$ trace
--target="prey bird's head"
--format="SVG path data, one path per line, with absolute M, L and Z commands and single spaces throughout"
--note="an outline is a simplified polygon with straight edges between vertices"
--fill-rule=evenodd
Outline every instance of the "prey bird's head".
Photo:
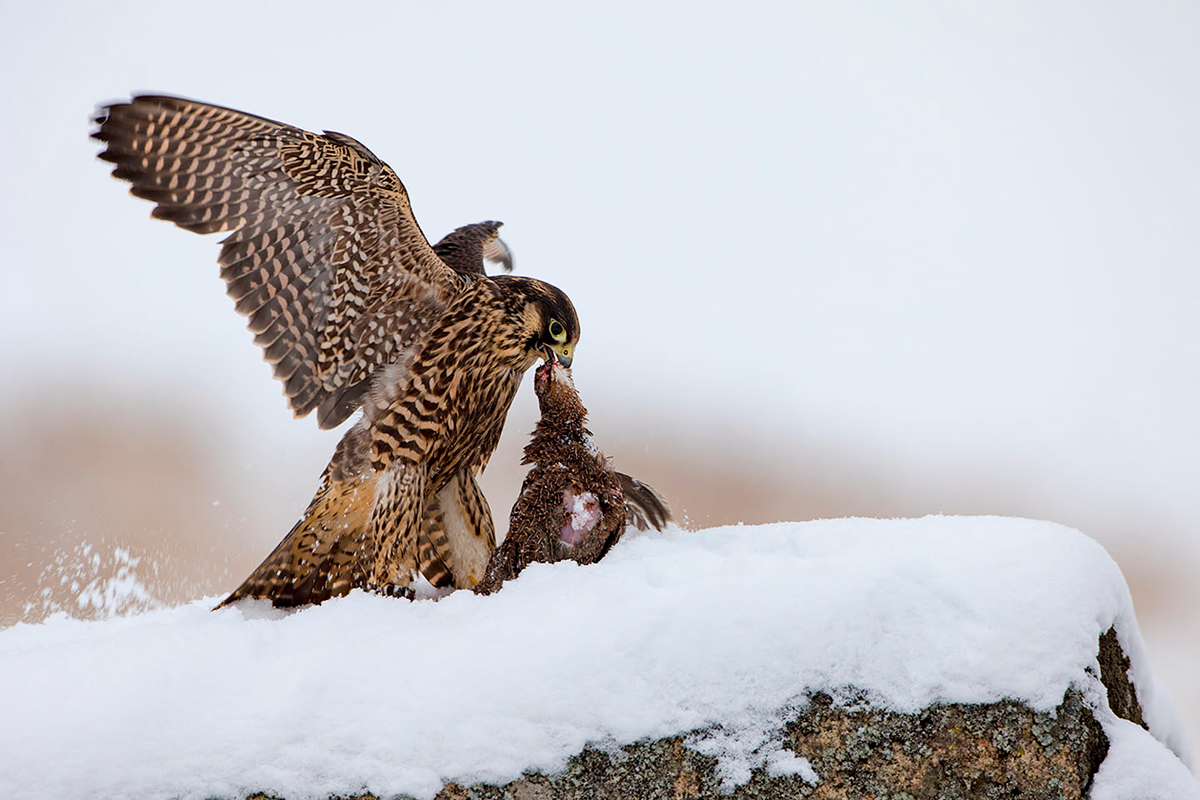
M 580 401 L 570 370 L 559 361 L 554 359 L 548 359 L 535 370 L 534 388 L 543 416 L 555 411 L 566 411 L 572 416 L 584 417 L 587 413 Z
M 539 280 L 521 277 L 497 276 L 491 279 L 498 284 L 507 285 L 509 289 L 521 297 L 524 304 L 521 310 L 527 346 L 534 354 L 548 360 L 570 367 L 579 335 L 579 325 L 575 310 L 569 298 L 558 288 Z
M 582 403 L 573 381 L 571 371 L 560 362 L 548 359 L 544 364 L 540 365 L 535 372 L 534 387 L 539 406 L 541 417 L 538 427 L 539 431 L 548 426 L 560 438 L 577 426 L 581 428 L 586 425 L 587 410 Z

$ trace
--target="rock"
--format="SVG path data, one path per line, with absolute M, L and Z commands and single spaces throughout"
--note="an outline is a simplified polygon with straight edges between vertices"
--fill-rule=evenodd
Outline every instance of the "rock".
M 1035 712 L 1011 700 L 987 705 L 937 705 L 912 716 L 875 709 L 838 707 L 827 693 L 815 694 L 806 709 L 785 727 L 785 744 L 810 762 L 820 779 L 814 787 L 798 776 L 772 776 L 757 768 L 748 783 L 723 796 L 714 759 L 687 748 L 684 736 L 627 746 L 616 759 L 592 749 L 572 759 L 566 771 L 554 776 L 530 775 L 501 787 L 447 785 L 437 800 L 626 800 L 660 798 L 707 800 L 728 797 L 738 800 L 773 800 L 787 798 L 986 798 L 1084 798 L 1109 744 L 1077 691 L 1071 690 L 1054 715 Z
M 785 798 L 889 798 L 909 800 L 957 800 L 993 798 L 1040 800 L 1086 798 L 1093 778 L 1108 750 L 1108 740 L 1081 693 L 1071 688 L 1053 713 L 1038 712 L 1018 702 L 934 705 L 913 715 L 873 708 L 849 693 L 837 699 L 825 692 L 816 692 L 781 732 L 783 746 L 807 760 L 819 779 L 814 786 L 798 775 L 769 775 L 764 768 L 754 769 L 750 781 L 723 795 L 716 759 L 689 748 L 687 734 L 627 745 L 615 756 L 590 747 L 570 760 L 565 770 L 552 776 L 530 773 L 503 786 L 446 784 L 436 800 L 718 800 L 781 800 Z M 1145 727 L 1136 692 L 1128 676 L 1129 660 L 1120 648 L 1115 631 L 1111 628 L 1099 639 L 1101 678 L 1115 714 Z M 370 794 L 335 800 L 374 800 Z M 247 800 L 277 800 L 265 795 L 255 795 Z
M 1128 675 L 1130 661 L 1121 648 L 1118 641 L 1115 628 L 1110 628 L 1100 637 L 1098 658 L 1101 670 L 1101 681 L 1107 691 L 1109 706 L 1117 716 L 1147 728 L 1135 689 Z
M 1085 798 L 1092 778 L 1108 750 L 1108 740 L 1078 692 L 1072 689 L 1053 715 L 1036 712 L 1012 700 L 986 705 L 937 705 L 911 716 L 873 709 L 849 710 L 834 706 L 828 695 L 817 694 L 804 713 L 786 728 L 788 746 L 808 758 L 821 780 L 811 791 L 797 795 L 811 798 L 902 796 L 917 798 Z

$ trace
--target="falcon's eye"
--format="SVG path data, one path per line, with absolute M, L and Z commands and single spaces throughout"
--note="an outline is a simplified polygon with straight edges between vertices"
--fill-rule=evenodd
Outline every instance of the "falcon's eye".
M 548 327 L 548 332 L 553 340 L 560 343 L 565 341 L 567 337 L 566 331 L 563 325 L 558 320 L 551 320 L 551 321 Z

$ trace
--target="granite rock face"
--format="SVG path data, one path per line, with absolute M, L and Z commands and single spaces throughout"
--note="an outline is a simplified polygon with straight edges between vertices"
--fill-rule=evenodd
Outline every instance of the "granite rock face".
M 808 761 L 819 778 L 815 786 L 796 775 L 769 776 L 764 768 L 755 770 L 750 781 L 722 795 L 715 759 L 688 748 L 685 735 L 625 746 L 616 757 L 591 748 L 572 758 L 564 772 L 549 776 L 531 773 L 503 786 L 447 784 L 437 800 L 718 800 L 773 800 L 787 798 L 892 798 L 896 800 L 1039 799 L 1087 798 L 1093 777 L 1108 751 L 1108 740 L 1079 692 L 1071 689 L 1053 714 L 1035 711 L 1016 701 L 974 705 L 960 704 L 934 705 L 916 714 L 902 714 L 852 702 L 837 702 L 828 694 L 817 692 L 783 729 L 783 745 Z M 1101 677 L 1115 714 L 1144 726 L 1135 690 L 1127 675 L 1129 663 L 1112 628 L 1100 638 Z M 337 800 L 367 800 L 371 794 Z M 248 800 L 272 800 L 258 794 Z
M 1085 798 L 1093 776 L 1107 752 L 1108 741 L 1078 692 L 1071 690 L 1053 715 L 1038 713 L 1012 701 L 983 705 L 938 705 L 911 716 L 870 709 L 849 711 L 834 707 L 827 696 L 817 695 L 804 714 L 787 728 L 788 743 L 796 752 L 807 756 L 821 779 L 811 792 L 792 796 L 820 798 L 905 796 L 915 798 Z
M 721 795 L 715 760 L 686 748 L 682 736 L 628 746 L 618 758 L 591 749 L 576 757 L 563 773 L 553 776 L 530 775 L 501 787 L 447 785 L 437 800 L 643 800 L 704 800 L 731 797 L 737 800 L 782 800 L 786 798 L 897 798 L 958 800 L 968 798 L 1021 798 L 1055 800 L 1086 797 L 1093 776 L 1108 749 L 1107 740 L 1078 693 L 1071 690 L 1054 716 L 1033 711 L 1017 703 L 935 706 L 911 716 L 869 708 L 850 710 L 836 706 L 828 695 L 818 694 L 784 732 L 787 746 L 808 759 L 820 780 L 813 786 L 797 776 L 770 776 L 762 769 L 730 795 Z

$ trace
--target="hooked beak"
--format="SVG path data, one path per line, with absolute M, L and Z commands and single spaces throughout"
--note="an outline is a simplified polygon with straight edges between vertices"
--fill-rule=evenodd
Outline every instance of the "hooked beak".
M 543 352 L 548 361 L 556 361 L 569 368 L 573 359 L 573 349 L 571 343 L 561 343 L 563 344 L 548 345 L 544 347 Z

